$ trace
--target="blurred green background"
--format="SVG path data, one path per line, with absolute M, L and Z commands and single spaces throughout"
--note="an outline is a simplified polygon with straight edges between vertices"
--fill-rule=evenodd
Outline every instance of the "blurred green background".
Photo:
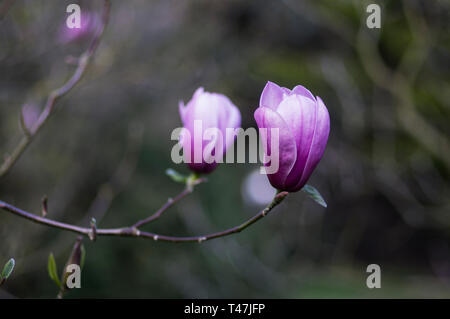
M 88 226 L 91 215 L 98 218 L 100 227 L 126 226 L 153 213 L 167 199 L 182 190 L 182 185 L 173 183 L 164 173 L 167 167 L 188 173 L 186 166 L 172 164 L 170 132 L 179 125 L 178 100 L 188 101 L 197 87 L 226 94 L 241 110 L 244 128 L 256 126 L 253 117 L 263 87 L 268 79 L 288 88 L 301 83 L 325 101 L 331 116 L 331 132 L 325 155 L 309 182 L 319 189 L 329 205 L 325 210 L 300 193 L 292 194 L 273 214 L 240 234 L 200 244 L 172 244 L 136 239 L 101 237 L 94 243 L 85 240 L 87 257 L 82 276 L 82 288 L 69 292 L 66 297 L 130 298 L 295 298 L 450 297 L 450 151 L 449 147 L 450 93 L 449 1 L 311 1 L 291 0 L 225 1 L 189 0 L 112 1 L 110 22 L 83 81 L 56 105 L 58 110 L 7 176 L 0 179 L 0 199 L 39 215 L 42 195 L 49 196 L 49 218 Z M 68 3 L 78 3 L 83 11 L 101 12 L 101 1 L 16 0 L 0 19 L 0 157 L 6 155 L 20 139 L 19 114 L 23 106 L 39 111 L 49 91 L 63 83 L 75 68 L 66 58 L 80 55 L 89 44 L 90 35 L 67 44 L 60 41 Z M 232 227 L 256 213 L 265 200 L 250 200 L 264 184 L 247 179 L 259 164 L 221 164 L 208 181 L 146 230 L 173 235 L 198 235 Z M 0 265 L 13 256 L 17 262 L 14 274 L 0 290 L 0 298 L 54 298 L 58 291 L 47 275 L 47 257 L 53 251 L 61 271 L 77 236 L 44 227 L 0 211 Z M 366 28 L 366 6 L 372 2 L 381 4 L 382 29 Z M 382 266 L 382 289 L 366 288 L 366 267 L 373 262 Z

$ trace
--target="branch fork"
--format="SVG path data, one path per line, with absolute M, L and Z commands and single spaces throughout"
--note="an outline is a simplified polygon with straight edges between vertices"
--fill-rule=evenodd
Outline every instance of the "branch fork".
M 270 204 L 260 212 L 245 222 L 237 226 L 223 231 L 200 236 L 186 237 L 180 237 L 163 235 L 142 231 L 138 228 L 157 219 L 170 207 L 175 203 L 179 201 L 192 191 L 187 187 L 183 191 L 172 200 L 167 202 L 156 212 L 149 217 L 140 221 L 129 227 L 125 227 L 108 229 L 97 229 L 96 224 L 91 222 L 91 228 L 81 227 L 56 221 L 27 212 L 10 204 L 0 201 L 0 208 L 4 210 L 37 223 L 62 230 L 77 233 L 86 236 L 92 240 L 95 240 L 97 236 L 108 236 L 131 237 L 135 237 L 175 243 L 186 242 L 194 242 L 201 243 L 209 240 L 234 234 L 242 231 L 267 215 L 286 198 L 289 192 L 279 192 Z

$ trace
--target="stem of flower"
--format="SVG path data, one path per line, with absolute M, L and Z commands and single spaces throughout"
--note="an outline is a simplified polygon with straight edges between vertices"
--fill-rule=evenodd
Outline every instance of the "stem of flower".
M 201 236 L 185 237 L 181 237 L 161 235 L 154 233 L 140 231 L 136 226 L 108 229 L 96 229 L 96 236 L 110 236 L 133 237 L 138 237 L 148 239 L 152 239 L 156 241 L 162 241 L 176 243 L 196 242 L 199 243 L 213 239 L 227 236 L 242 231 L 267 215 L 286 198 L 289 192 L 279 192 L 270 204 L 260 212 L 242 224 L 226 230 Z M 0 208 L 16 215 L 40 224 L 55 228 L 80 234 L 88 237 L 91 232 L 91 228 L 80 227 L 55 221 L 50 219 L 35 215 L 20 209 L 4 202 L 0 201 Z
M 131 228 L 137 228 L 141 227 L 146 224 L 150 223 L 157 219 L 171 207 L 189 194 L 192 193 L 194 186 L 199 185 L 207 180 L 204 178 L 200 178 L 196 175 L 191 175 L 186 182 L 186 187 L 183 191 L 173 198 L 169 198 L 167 202 L 157 211 L 152 215 L 145 219 L 139 221 L 134 224 Z
M 152 222 L 160 217 L 169 208 L 179 201 L 192 192 L 192 190 L 185 188 L 183 191 L 173 198 L 169 198 L 165 204 L 157 211 L 152 215 L 145 219 L 139 221 L 132 226 L 132 228 L 138 228 L 144 225 Z

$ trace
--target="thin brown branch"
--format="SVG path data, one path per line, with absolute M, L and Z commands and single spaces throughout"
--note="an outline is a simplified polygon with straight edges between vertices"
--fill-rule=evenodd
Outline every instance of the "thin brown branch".
M 173 198 L 169 198 L 167 202 L 157 211 L 153 214 L 145 219 L 139 221 L 132 226 L 132 227 L 137 228 L 139 228 L 146 224 L 150 223 L 159 218 L 160 218 L 163 213 L 164 213 L 172 206 L 188 195 L 193 191 L 192 186 L 195 186 L 193 185 L 189 186 L 187 186 L 183 191 Z M 197 185 L 206 181 L 206 180 L 202 178 L 198 178 L 200 179 L 195 180 L 195 185 Z
M 0 177 L 5 176 L 21 156 L 46 122 L 47 122 L 53 112 L 56 102 L 74 88 L 76 84 L 80 81 L 101 39 L 108 22 L 110 14 L 110 0 L 104 0 L 102 19 L 102 24 L 97 30 L 89 47 L 80 57 L 78 60 L 77 67 L 70 79 L 60 87 L 52 91 L 49 95 L 43 110 L 38 119 L 27 133 L 23 136 L 18 144 L 9 156 L 6 156 L 4 161 L 0 167 Z
M 190 181 L 192 182 L 187 182 L 186 187 L 183 191 L 173 198 L 169 198 L 165 204 L 152 215 L 144 219 L 139 221 L 131 227 L 138 228 L 143 226 L 154 221 L 159 218 L 163 214 L 171 207 L 177 203 L 191 193 L 192 193 L 194 187 L 202 183 L 206 182 L 206 178 L 195 178 Z
M 271 203 L 264 209 L 245 222 L 239 225 L 226 230 L 201 236 L 182 237 L 162 235 L 154 233 L 141 231 L 135 227 L 127 227 L 108 229 L 96 229 L 96 236 L 111 236 L 132 237 L 136 237 L 174 243 L 178 243 L 195 242 L 199 243 L 213 239 L 228 236 L 242 231 L 267 215 L 287 197 L 288 193 L 286 192 L 281 192 L 276 195 Z M 62 230 L 77 233 L 89 237 L 92 228 L 81 227 L 59 222 L 27 212 L 7 203 L 0 201 L 0 208 L 13 214 L 19 216 L 37 223 Z
M 0 201 L 0 208 L 1 208 L 14 214 L 37 223 L 51 227 L 73 232 L 78 233 L 84 235 L 88 235 L 90 231 L 90 228 L 86 228 L 80 227 L 73 225 L 55 221 L 51 219 L 43 217 L 27 212 L 2 201 Z
M 187 188 L 183 190 L 183 191 L 173 198 L 169 198 L 165 204 L 157 211 L 152 215 L 145 219 L 139 221 L 131 227 L 138 228 L 157 219 L 169 208 L 192 192 L 190 189 Z

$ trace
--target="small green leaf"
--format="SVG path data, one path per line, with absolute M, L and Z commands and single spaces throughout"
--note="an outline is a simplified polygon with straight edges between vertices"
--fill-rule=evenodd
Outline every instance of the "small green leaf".
M 181 174 L 172 169 L 167 169 L 166 171 L 166 175 L 167 175 L 174 181 L 178 183 L 186 183 L 187 179 L 187 176 Z
M 5 265 L 1 274 L 0 279 L 5 280 L 10 276 L 14 269 L 15 265 L 15 261 L 12 257 Z
M 309 185 L 305 185 L 302 189 L 307 195 L 320 205 L 324 207 L 327 207 L 327 205 L 325 201 L 317 189 L 312 186 Z
M 53 253 L 50 253 L 48 260 L 48 269 L 49 277 L 56 283 L 59 288 L 61 287 L 61 283 L 59 278 L 57 274 L 57 268 L 55 260 Z

